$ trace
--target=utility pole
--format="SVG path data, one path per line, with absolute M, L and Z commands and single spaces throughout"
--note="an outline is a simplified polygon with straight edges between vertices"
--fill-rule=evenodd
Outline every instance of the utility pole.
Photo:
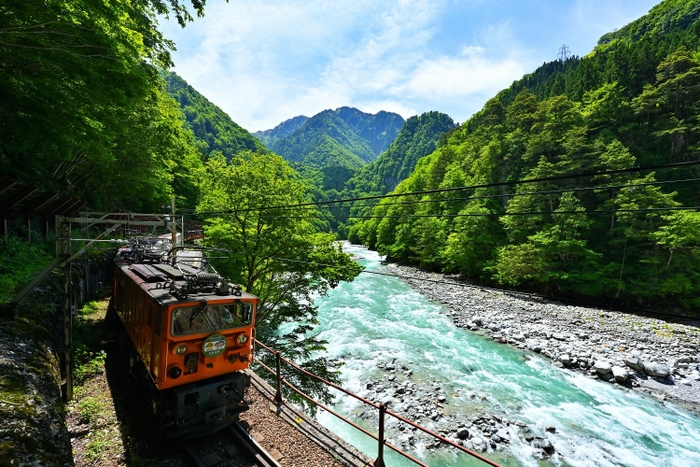
M 565 44 L 560 47 L 560 48 L 557 56 L 559 61 L 564 62 L 568 60 L 571 56 L 570 54 L 569 47 Z
M 71 400 L 73 396 L 73 350 L 72 341 L 73 327 L 72 325 L 74 308 L 73 303 L 71 268 L 71 263 L 70 259 L 71 253 L 71 223 L 61 216 L 56 216 L 56 258 L 64 261 L 62 265 L 64 278 L 63 316 L 64 326 L 63 359 L 63 366 L 65 381 L 65 385 L 62 386 L 63 392 L 63 397 L 65 401 Z
M 175 196 L 173 196 L 171 200 L 171 214 L 170 219 L 171 223 L 170 228 L 172 235 L 172 243 L 173 247 L 177 246 L 177 225 L 175 219 L 176 219 L 175 214 L 176 214 L 175 209 Z

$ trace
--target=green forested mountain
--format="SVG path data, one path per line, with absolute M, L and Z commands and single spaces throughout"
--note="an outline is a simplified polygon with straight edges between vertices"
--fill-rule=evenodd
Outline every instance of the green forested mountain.
M 281 123 L 274 128 L 269 130 L 255 132 L 253 135 L 261 141 L 268 147 L 274 146 L 281 140 L 299 128 L 308 118 L 308 117 L 301 115 L 287 120 Z
M 616 82 L 626 97 L 638 95 L 646 84 L 651 83 L 655 79 L 657 65 L 669 54 L 682 46 L 694 51 L 700 31 L 697 20 L 700 15 L 700 3 L 692 0 L 667 0 L 652 8 L 649 14 L 616 31 L 604 35 L 599 39 L 597 47 L 585 58 L 573 57 L 567 60 L 545 63 L 534 72 L 513 83 L 511 87 L 498 94 L 499 102 L 508 106 L 522 90 L 527 88 L 541 100 L 545 98 L 563 94 L 574 101 L 580 101 L 586 91 L 598 88 L 606 83 Z M 472 118 L 471 125 L 478 124 L 480 118 Z
M 356 170 L 375 159 L 389 144 L 395 138 L 404 122 L 403 118 L 397 114 L 386 112 L 380 112 L 374 115 L 365 113 L 353 108 L 344 107 L 334 110 L 326 110 L 304 121 L 297 129 L 268 147 L 291 162 L 318 167 L 338 166 Z
M 612 34 L 605 35 L 593 52 L 586 57 L 546 64 L 488 102 L 481 111 L 442 140 L 435 152 L 420 160 L 411 176 L 396 187 L 395 194 L 437 189 L 435 193 L 385 199 L 365 219 L 349 219 L 349 238 L 372 246 L 390 258 L 448 272 L 457 272 L 475 281 L 528 289 L 559 296 L 579 297 L 632 306 L 700 308 L 700 192 L 698 188 L 700 145 L 700 1 L 666 0 L 641 19 Z M 636 168 L 658 166 L 654 171 Z M 683 163 L 675 168 L 662 166 Z
M 373 158 L 374 154 L 370 146 L 351 129 L 334 111 L 326 110 L 310 118 L 298 129 L 272 146 L 272 150 L 291 162 L 318 167 L 336 165 L 356 170 Z
M 219 151 L 229 160 L 236 154 L 245 150 L 266 152 L 267 148 L 256 138 L 237 124 L 222 110 L 189 85 L 183 79 L 173 72 L 163 72 L 162 74 L 167 84 L 167 92 L 179 103 L 186 121 L 186 126 L 192 130 L 196 138 L 196 144 L 202 155 L 206 160 L 213 151 Z
M 361 138 L 366 141 L 375 155 L 369 160 L 373 160 L 383 152 L 395 138 L 405 123 L 404 119 L 399 115 L 395 113 L 384 111 L 380 111 L 375 114 L 368 114 L 351 107 L 342 107 L 335 110 L 339 117 Z
M 386 151 L 381 154 L 378 159 L 365 166 L 352 178 L 345 184 L 345 192 L 341 197 L 361 196 L 387 193 L 395 189 L 399 182 L 408 177 L 413 170 L 418 159 L 431 153 L 435 150 L 441 136 L 454 128 L 455 123 L 448 115 L 433 111 L 417 116 L 410 117 L 404 124 L 395 140 L 391 143 Z

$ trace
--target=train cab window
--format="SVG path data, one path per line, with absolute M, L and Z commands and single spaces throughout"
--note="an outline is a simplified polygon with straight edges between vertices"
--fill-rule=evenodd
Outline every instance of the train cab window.
M 233 328 L 245 326 L 249 326 L 252 322 L 253 308 L 251 303 L 241 302 L 217 305 L 208 305 L 205 301 L 196 306 L 177 308 L 173 310 L 171 324 L 171 335 L 176 336 L 206 332 L 222 331 Z

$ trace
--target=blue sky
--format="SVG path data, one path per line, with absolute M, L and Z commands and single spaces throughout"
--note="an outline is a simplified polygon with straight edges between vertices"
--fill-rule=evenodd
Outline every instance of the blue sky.
M 161 28 L 166 37 L 175 41 L 178 50 L 173 53 L 176 73 L 230 115 L 235 122 L 252 132 L 272 128 L 283 121 L 298 115 L 311 116 L 325 109 L 349 106 L 371 113 L 383 110 L 399 113 L 405 118 L 433 110 L 445 112 L 458 122 L 464 122 L 499 91 L 546 61 L 555 60 L 561 45 L 566 44 L 572 54 L 583 56 L 589 53 L 603 34 L 619 28 L 647 13 L 660 0 L 333 0 L 228 0 L 209 0 L 204 18 L 198 18 L 182 30 L 175 21 L 161 20 Z

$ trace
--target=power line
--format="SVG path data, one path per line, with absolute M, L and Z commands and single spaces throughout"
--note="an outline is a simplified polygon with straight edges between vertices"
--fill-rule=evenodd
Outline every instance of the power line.
M 540 211 L 501 213 L 474 213 L 452 214 L 425 214 L 397 215 L 367 216 L 358 215 L 336 216 L 324 216 L 323 213 L 312 213 L 306 216 L 299 215 L 293 216 L 266 216 L 262 215 L 258 218 L 271 219 L 307 219 L 314 218 L 326 220 L 339 219 L 381 219 L 420 218 L 448 218 L 471 217 L 494 217 L 517 216 L 544 215 L 582 214 L 597 213 L 613 213 L 628 212 L 632 213 L 645 212 L 659 212 L 689 210 L 700 210 L 700 206 L 678 206 L 676 207 L 642 208 L 636 209 L 625 209 L 564 211 Z
M 696 161 L 691 161 L 642 167 L 638 166 L 622 169 L 618 169 L 600 172 L 587 172 L 579 174 L 562 175 L 529 179 L 479 184 L 468 186 L 446 188 L 426 190 L 402 193 L 391 193 L 387 194 L 326 201 L 300 203 L 285 205 L 265 206 L 241 209 L 234 212 L 230 210 L 222 211 L 218 211 L 200 212 L 199 214 L 228 214 L 277 209 L 287 209 L 311 206 L 320 206 L 332 204 L 407 196 L 414 196 L 437 193 L 444 193 L 449 192 L 516 185 L 588 177 L 629 173 L 653 170 L 688 167 L 700 164 L 700 160 Z
M 547 190 L 517 193 L 510 193 L 451 198 L 435 199 L 384 203 L 380 206 L 409 205 L 437 203 L 459 201 L 466 201 L 484 199 L 499 198 L 562 193 L 571 192 L 598 191 L 603 191 L 611 189 L 651 186 L 687 182 L 693 182 L 700 181 L 700 177 L 691 179 L 685 179 L 665 181 L 648 182 L 636 184 L 610 185 L 552 190 Z M 345 206 L 329 207 L 331 209 L 362 207 L 375 207 L 380 205 L 379 203 L 355 204 L 351 206 Z M 302 209 L 314 209 L 314 206 Z

